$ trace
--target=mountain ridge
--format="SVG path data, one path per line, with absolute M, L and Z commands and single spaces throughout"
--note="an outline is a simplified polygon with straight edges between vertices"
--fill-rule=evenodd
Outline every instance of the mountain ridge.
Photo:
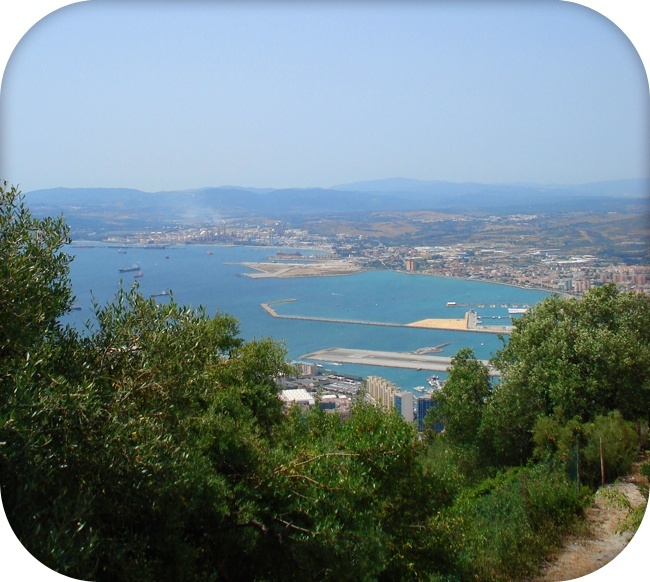
M 54 188 L 25 192 L 26 202 L 37 215 L 63 213 L 70 222 L 107 219 L 161 224 L 222 220 L 230 218 L 259 217 L 286 219 L 297 216 L 338 216 L 355 213 L 406 212 L 431 210 L 450 213 L 478 213 L 503 214 L 584 211 L 604 212 L 630 209 L 634 212 L 644 211 L 650 192 L 650 179 L 617 180 L 573 185 L 543 184 L 490 184 L 416 180 L 404 178 L 391 178 L 382 180 L 367 181 L 327 188 L 251 188 L 239 186 L 222 186 L 193 189 L 150 192 L 129 188 Z

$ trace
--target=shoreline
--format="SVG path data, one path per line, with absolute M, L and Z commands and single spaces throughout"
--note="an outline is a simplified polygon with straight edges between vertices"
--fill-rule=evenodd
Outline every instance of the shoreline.
M 282 247 L 267 245 L 241 245 L 229 243 L 180 243 L 153 245 L 148 245 L 144 243 L 125 243 L 85 240 L 80 239 L 70 242 L 70 248 L 125 248 L 150 249 L 183 248 L 196 246 L 201 247 L 217 247 L 265 249 L 285 249 L 331 251 L 331 248 L 314 246 L 304 247 Z M 354 271 L 339 273 L 312 273 L 294 276 L 299 277 L 343 276 L 372 271 L 385 271 L 398 273 L 411 276 L 420 276 L 446 278 L 471 282 L 477 282 L 510 287 L 526 291 L 537 291 L 557 295 L 563 298 L 577 298 L 579 295 L 537 286 L 528 286 L 489 279 L 448 275 L 424 272 L 415 272 L 398 269 L 382 269 L 357 266 Z M 292 278 L 291 275 L 280 276 L 263 274 L 261 268 L 258 273 L 242 274 L 251 278 Z M 312 260 L 312 264 L 304 266 L 318 269 L 317 263 Z M 333 259 L 344 261 L 354 261 L 354 259 Z M 248 267 L 247 263 L 238 263 L 243 265 Z
M 470 282 L 479 282 L 506 286 L 522 290 L 526 290 L 539 291 L 552 294 L 556 294 L 563 298 L 577 297 L 578 296 L 569 293 L 535 286 L 526 286 L 513 283 L 498 281 L 490 279 L 483 279 L 472 277 L 464 277 L 422 272 L 412 272 L 401 270 L 394 271 L 407 275 L 439 277 L 443 279 L 450 278 L 448 279 L 462 280 Z

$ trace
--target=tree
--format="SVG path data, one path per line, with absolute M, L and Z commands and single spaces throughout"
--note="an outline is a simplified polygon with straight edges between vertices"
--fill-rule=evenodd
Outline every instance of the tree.
M 16 535 L 35 557 L 58 572 L 80 579 L 333 579 L 392 578 L 397 573 L 425 574 L 432 560 L 432 537 L 420 535 L 436 502 L 424 470 L 416 430 L 397 416 L 360 403 L 347 423 L 320 411 L 283 413 L 275 378 L 290 371 L 284 347 L 274 340 L 242 341 L 237 321 L 221 312 L 209 317 L 204 310 L 144 298 L 137 287 L 121 291 L 105 306 L 95 305 L 95 323 L 82 333 L 60 326 L 57 319 L 70 304 L 67 258 L 59 253 L 67 232 L 62 221 L 35 221 L 12 189 L 4 198 L 2 266 L 9 300 L 2 304 L 3 352 L 2 397 L 0 401 L 0 483 L 4 508 Z M 12 326 L 11 317 L 19 313 L 22 325 Z M 21 280 L 31 292 L 20 292 Z
M 449 374 L 441 392 L 436 397 L 438 406 L 432 409 L 436 421 L 443 424 L 446 437 L 456 444 L 478 446 L 479 442 L 479 429 L 485 405 L 491 393 L 491 387 L 488 368 L 475 358 L 473 350 L 469 348 L 460 349 L 453 359 Z
M 60 249 L 70 241 L 68 234 L 69 230 L 62 217 L 38 219 L 33 217 L 25 205 L 23 196 L 16 187 L 9 187 L 5 181 L 0 188 L 0 361 L 4 362 L 16 356 L 23 355 L 30 347 L 58 330 L 57 319 L 70 308 L 73 299 L 68 274 L 70 256 Z
M 533 451 L 532 434 L 532 428 L 539 417 L 546 414 L 543 399 L 531 384 L 524 383 L 518 384 L 503 382 L 494 387 L 493 393 L 486 405 L 479 430 L 479 440 L 489 462 L 496 466 L 509 466 L 525 464 Z
M 650 326 L 650 297 L 628 292 L 619 292 L 613 284 L 592 289 L 580 299 L 565 299 L 555 296 L 545 299 L 517 321 L 507 344 L 494 358 L 493 363 L 501 372 L 501 383 L 495 390 L 484 415 L 483 434 L 492 441 L 497 456 L 505 462 L 524 462 L 533 450 L 532 434 L 536 420 L 541 416 L 554 414 L 563 419 L 577 418 L 584 422 L 618 409 L 626 420 L 647 420 L 650 413 Z

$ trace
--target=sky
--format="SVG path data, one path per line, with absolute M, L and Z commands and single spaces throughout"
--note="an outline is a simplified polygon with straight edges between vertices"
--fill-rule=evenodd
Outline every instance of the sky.
M 327 187 L 341 183 L 394 177 L 461 182 L 579 183 L 650 176 L 650 101 L 646 72 L 633 44 L 611 21 L 583 6 L 556 0 L 420 2 L 159 2 L 93 0 L 67 6 L 41 20 L 22 38 L 6 65 L 0 95 L 0 177 L 28 191 L 55 187 L 125 187 L 157 191 L 232 185 L 255 187 Z

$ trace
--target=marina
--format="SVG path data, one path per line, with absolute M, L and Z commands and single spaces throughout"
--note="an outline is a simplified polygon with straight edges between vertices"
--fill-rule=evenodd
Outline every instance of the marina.
M 509 313 L 516 314 L 522 314 L 528 311 L 530 306 L 526 304 L 522 305 L 518 304 L 513 304 L 503 303 L 499 304 L 491 303 L 464 303 L 453 301 L 448 301 L 444 306 L 451 308 L 461 307 L 462 308 L 480 308 L 482 309 L 488 307 L 493 309 L 499 307 L 507 309 Z

